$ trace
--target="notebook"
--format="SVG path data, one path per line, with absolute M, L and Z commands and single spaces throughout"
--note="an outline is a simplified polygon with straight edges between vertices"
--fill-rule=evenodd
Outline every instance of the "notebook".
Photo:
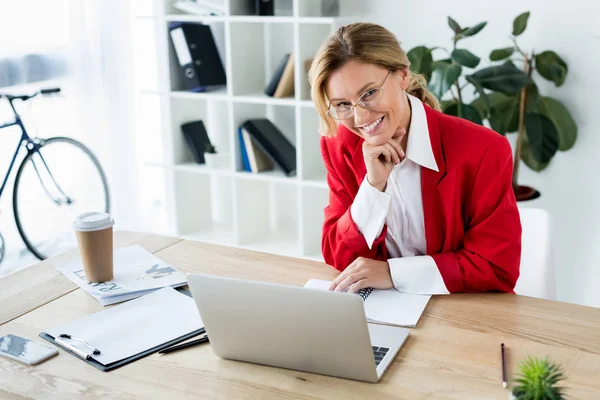
M 397 326 L 408 327 L 416 327 L 419 320 L 426 307 L 431 295 L 419 295 L 402 293 L 394 289 L 382 290 L 368 288 L 359 290 L 357 294 L 363 297 L 365 313 L 368 322 Z M 331 281 L 311 279 L 305 285 L 305 287 L 324 290 L 328 290 Z
M 204 332 L 203 324 L 195 303 L 192 298 L 170 287 L 165 287 L 139 298 L 87 316 L 46 329 L 40 336 L 57 346 L 103 371 L 108 371 L 200 334 Z M 60 337 L 65 334 L 71 337 Z

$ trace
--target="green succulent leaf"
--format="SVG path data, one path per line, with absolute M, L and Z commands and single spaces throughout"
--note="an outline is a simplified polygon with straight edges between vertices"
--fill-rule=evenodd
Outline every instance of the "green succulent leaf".
M 431 76 L 432 70 L 433 59 L 432 58 L 432 50 L 424 46 L 420 46 L 412 49 L 407 53 L 408 58 L 411 64 L 410 68 L 413 72 L 417 73 L 422 74 L 429 80 Z
M 509 57 L 513 54 L 514 50 L 514 47 L 505 47 L 507 48 L 496 49 L 491 52 L 489 57 L 491 61 L 499 61 L 505 59 Z
M 540 163 L 548 163 L 558 150 L 559 144 L 559 139 L 557 130 L 553 123 L 547 118 L 541 114 L 529 112 L 525 114 L 525 127 L 534 158 Z
M 462 66 L 455 64 L 450 64 L 443 62 L 433 62 L 433 70 L 431 79 L 429 83 L 429 89 L 439 100 L 448 91 L 452 84 L 454 84 L 462 73 Z
M 553 51 L 546 51 L 535 56 L 535 67 L 541 76 L 555 83 L 556 86 L 561 86 L 564 82 L 568 71 L 568 67 L 564 60 Z
M 515 18 L 513 22 L 513 30 L 512 35 L 517 36 L 524 32 L 527 26 L 528 19 L 530 15 L 530 12 L 524 12 Z
M 503 63 L 505 64 L 484 68 L 474 73 L 473 77 L 477 79 L 483 87 L 487 89 L 504 93 L 509 95 L 518 93 L 530 80 L 524 72 L 517 68 L 511 63 Z
M 449 27 L 457 34 L 461 32 L 462 28 L 460 26 L 454 19 L 449 16 L 447 18 Z
M 513 389 L 513 395 L 519 400 L 560 400 L 564 399 L 563 388 L 556 385 L 557 383 L 564 378 L 563 372 L 557 364 L 552 363 L 546 358 L 540 359 L 529 357 L 520 363 L 520 375 L 515 381 L 517 385 Z
M 452 58 L 459 64 L 463 66 L 471 68 L 475 68 L 480 62 L 480 58 L 472 53 L 468 50 L 464 49 L 455 49 L 452 53 Z
M 473 36 L 478 33 L 486 26 L 487 22 L 481 22 L 467 29 L 463 34 L 466 38 L 467 37 Z

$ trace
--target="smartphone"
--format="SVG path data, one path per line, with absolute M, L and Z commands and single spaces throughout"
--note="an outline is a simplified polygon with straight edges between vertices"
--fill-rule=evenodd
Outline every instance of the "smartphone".
M 37 364 L 59 353 L 58 350 L 54 347 L 39 343 L 16 335 L 9 334 L 0 338 L 0 355 L 29 365 Z

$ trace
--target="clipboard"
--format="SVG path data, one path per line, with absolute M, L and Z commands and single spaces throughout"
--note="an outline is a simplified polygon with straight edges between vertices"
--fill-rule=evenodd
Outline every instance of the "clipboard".
M 65 334 L 70 341 L 82 342 L 83 346 L 72 346 L 59 337 L 52 336 L 46 332 L 42 332 L 38 335 L 44 339 L 80 360 L 85 362 L 104 372 L 110 371 L 174 345 L 204 333 L 206 328 L 202 328 L 194 330 L 188 333 L 147 349 L 125 358 L 109 363 L 102 363 L 93 358 L 96 350 L 89 344 L 83 340 L 76 337 Z M 180 292 L 191 298 L 192 296 L 189 290 L 178 288 L 180 289 L 165 288 L 169 290 Z M 88 352 L 81 350 L 84 345 Z

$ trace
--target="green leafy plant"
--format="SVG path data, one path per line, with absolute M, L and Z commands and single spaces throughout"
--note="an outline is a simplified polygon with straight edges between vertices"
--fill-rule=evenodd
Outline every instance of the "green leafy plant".
M 539 192 L 531 188 L 518 185 L 519 165 L 521 158 L 526 165 L 535 171 L 540 171 L 547 167 L 556 152 L 569 150 L 574 144 L 577 136 L 577 127 L 567 108 L 557 99 L 541 95 L 534 79 L 538 75 L 552 82 L 558 87 L 564 83 L 568 70 L 566 62 L 554 51 L 548 50 L 539 53 L 522 51 L 516 40 L 526 30 L 530 12 L 525 12 L 514 18 L 511 39 L 512 46 L 493 50 L 489 56 L 491 65 L 473 72 L 460 79 L 464 68 L 476 68 L 480 63 L 481 59 L 465 49 L 456 47 L 458 42 L 481 31 L 487 23 L 483 22 L 469 28 L 463 28 L 449 16 L 448 23 L 454 34 L 452 52 L 442 49 L 451 57 L 433 62 L 432 54 L 437 48 L 416 47 L 408 52 L 412 71 L 426 75 L 430 80 L 430 89 L 441 101 L 445 113 L 458 116 L 480 124 L 487 120 L 490 127 L 501 134 L 517 132 L 514 161 L 513 186 L 518 200 L 528 200 L 539 196 Z M 474 90 L 474 100 L 467 104 L 464 100 L 464 89 L 470 85 Z
M 550 361 L 546 358 L 541 359 L 530 356 L 519 364 L 520 376 L 515 380 L 516 385 L 512 389 L 513 396 L 518 400 L 559 400 L 564 399 L 564 388 L 557 386 L 558 382 L 566 378 L 565 377 L 559 365 Z

